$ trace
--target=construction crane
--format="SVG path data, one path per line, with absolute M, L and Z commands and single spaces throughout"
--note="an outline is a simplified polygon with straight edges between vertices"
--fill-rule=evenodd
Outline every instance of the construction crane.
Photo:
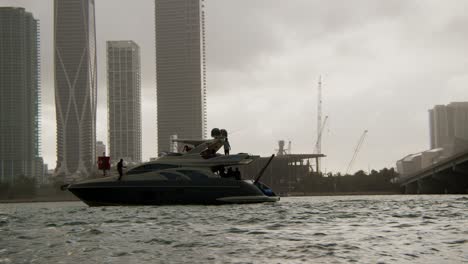
M 368 130 L 364 130 L 364 131 L 360 138 L 356 147 L 353 155 L 351 160 L 348 165 L 346 172 L 346 174 L 348 174 L 350 170 L 354 163 L 358 153 L 362 145 L 367 134 Z
M 315 146 L 315 150 L 314 150 L 316 154 L 321 154 L 321 148 L 319 153 L 319 143 L 321 143 L 322 136 L 326 123 L 328 119 L 328 116 L 325 116 L 323 123 L 322 123 L 319 131 L 317 136 L 317 140 Z

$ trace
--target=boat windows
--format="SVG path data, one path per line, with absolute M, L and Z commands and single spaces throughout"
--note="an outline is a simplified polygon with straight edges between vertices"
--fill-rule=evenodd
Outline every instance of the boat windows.
M 202 173 L 198 171 L 188 170 L 178 170 L 178 172 L 182 173 L 187 176 L 192 180 L 194 180 L 207 179 L 208 177 L 207 175 Z
M 126 175 L 138 174 L 143 173 L 162 170 L 174 168 L 180 167 L 176 165 L 164 164 L 159 164 L 155 163 L 157 164 L 145 164 L 132 169 L 127 172 Z
M 179 175 L 174 173 L 168 172 L 161 172 L 160 174 L 165 177 L 170 181 L 174 181 L 182 179 L 183 178 Z

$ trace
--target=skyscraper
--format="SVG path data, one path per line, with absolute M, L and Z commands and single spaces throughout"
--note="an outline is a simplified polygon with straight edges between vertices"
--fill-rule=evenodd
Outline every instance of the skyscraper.
M 453 153 L 465 148 L 465 145 L 468 145 L 468 102 L 453 102 L 447 105 L 437 105 L 432 109 L 429 110 L 430 136 L 431 148 L 443 148 L 448 150 Z
M 65 181 L 72 181 L 90 175 L 95 167 L 96 161 L 95 155 L 96 131 L 96 74 L 96 46 L 94 0 L 54 0 L 54 11 L 55 85 L 56 117 L 57 123 L 57 159 L 56 176 L 65 176 Z
M 170 150 L 170 136 L 176 134 L 179 138 L 200 139 L 206 135 L 206 102 L 205 95 L 206 91 L 204 29 L 204 22 L 205 14 L 199 0 L 155 0 L 156 58 L 157 104 L 158 152 Z
M 107 41 L 107 76 L 108 98 L 108 135 L 110 155 L 114 162 L 122 158 L 126 161 L 131 162 L 141 162 L 141 99 L 140 76 L 140 50 L 138 45 L 132 41 Z
M 39 37 L 38 22 L 31 13 L 26 12 L 24 8 L 8 7 L 0 7 L 0 181 L 14 184 L 15 179 L 20 176 L 35 177 L 41 166 L 39 134 L 40 89 L 39 84 Z

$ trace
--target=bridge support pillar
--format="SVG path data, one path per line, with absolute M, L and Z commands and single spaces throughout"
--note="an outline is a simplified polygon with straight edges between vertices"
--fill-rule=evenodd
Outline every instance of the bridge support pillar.
M 418 184 L 417 182 L 413 182 L 411 183 L 410 183 L 406 185 L 405 186 L 405 194 L 417 194 L 418 192 Z
M 418 193 L 421 194 L 443 194 L 447 192 L 447 187 L 445 183 L 445 182 L 429 177 L 417 181 L 418 189 Z
M 446 193 L 451 194 L 464 194 L 468 193 L 468 174 L 464 173 L 458 173 L 455 171 L 450 171 L 452 172 L 440 173 L 436 175 L 435 174 L 435 178 L 439 180 L 444 181 L 446 184 Z

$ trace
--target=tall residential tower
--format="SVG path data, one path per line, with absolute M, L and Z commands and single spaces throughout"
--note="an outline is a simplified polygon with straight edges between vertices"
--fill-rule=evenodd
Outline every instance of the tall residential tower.
M 157 93 L 158 152 L 170 151 L 170 135 L 176 135 L 180 138 L 199 139 L 204 138 L 206 133 L 206 102 L 205 95 L 206 91 L 205 60 L 205 40 L 204 24 L 205 14 L 200 0 L 155 0 L 156 71 Z
M 65 176 L 65 181 L 69 182 L 90 175 L 95 167 L 96 161 L 95 155 L 96 133 L 96 95 L 97 91 L 95 18 L 94 9 L 94 0 L 54 0 L 54 30 L 55 90 L 57 133 L 57 159 L 56 176 Z
M 127 162 L 141 162 L 141 99 L 140 76 L 140 50 L 138 45 L 132 41 L 107 41 L 107 76 L 108 98 L 108 138 L 110 154 L 113 161 L 117 161 L 122 158 Z
M 447 105 L 437 105 L 432 109 L 429 110 L 430 140 L 430 145 L 431 149 L 442 148 L 449 150 L 449 152 L 457 152 L 460 148 L 463 149 L 468 145 L 468 102 L 452 102 Z
M 40 90 L 39 81 L 39 35 L 38 22 L 31 13 L 26 12 L 24 8 L 8 7 L 0 7 L 0 182 L 14 184 L 16 178 L 21 176 L 34 177 L 39 173 L 42 167 L 42 158 L 40 158 L 39 125 Z

